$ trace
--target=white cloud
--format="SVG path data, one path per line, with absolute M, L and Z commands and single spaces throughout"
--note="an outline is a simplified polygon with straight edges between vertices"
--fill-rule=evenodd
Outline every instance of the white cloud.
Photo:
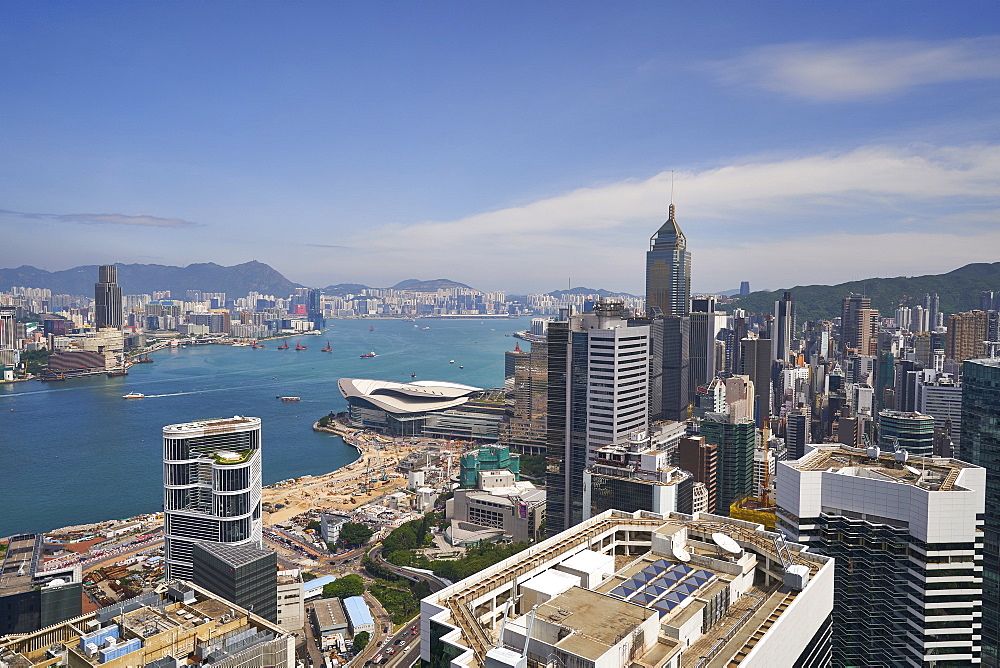
M 755 87 L 816 102 L 839 102 L 886 95 L 897 95 L 917 86 L 967 80 L 1000 78 L 1000 37 L 987 37 L 933 41 L 868 41 L 849 44 L 801 43 L 765 46 L 749 52 L 738 58 L 710 64 L 709 68 L 725 82 Z
M 694 257 L 695 284 L 708 289 L 724 289 L 746 279 L 771 287 L 844 280 L 883 272 L 912 274 L 951 269 L 971 261 L 1000 261 L 994 236 L 1000 226 L 1000 145 L 945 147 L 863 147 L 850 152 L 735 164 L 703 171 L 676 173 L 678 217 Z M 473 215 L 459 220 L 387 225 L 342 240 L 357 251 L 338 259 L 338 274 L 364 282 L 391 283 L 401 278 L 443 276 L 478 286 L 534 291 L 561 288 L 570 276 L 576 285 L 642 292 L 647 241 L 665 217 L 670 190 L 669 171 L 646 178 L 579 189 L 525 205 Z M 825 266 L 830 275 L 815 273 Z
M 33 213 L 4 210 L 0 210 L 0 215 L 7 215 L 19 217 L 31 220 L 50 220 L 88 224 L 107 224 L 145 227 L 176 228 L 200 226 L 201 224 L 181 219 L 163 218 L 144 214 L 132 215 L 112 213 L 104 214 L 77 213 L 71 214 Z

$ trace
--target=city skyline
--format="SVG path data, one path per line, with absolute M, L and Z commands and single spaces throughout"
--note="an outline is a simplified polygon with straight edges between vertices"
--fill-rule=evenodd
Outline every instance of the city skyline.
M 784 3 L 763 8 L 727 3 L 719 8 L 551 4 L 543 7 L 359 7 L 260 5 L 237 14 L 231 5 L 94 6 L 53 9 L 28 5 L 10 8 L 2 71 L 13 93 L 4 113 L 8 136 L 0 189 L 0 227 L 5 239 L 4 265 L 30 264 L 53 271 L 83 264 L 217 262 L 228 265 L 259 258 L 305 286 L 354 281 L 381 286 L 415 276 L 440 276 L 517 293 L 572 283 L 642 294 L 642 248 L 673 200 L 696 258 L 691 273 L 697 290 L 722 291 L 748 280 L 754 288 L 786 288 L 794 285 L 947 270 L 975 261 L 993 261 L 1000 242 L 996 94 L 1000 37 L 986 32 L 999 12 L 993 4 L 972 2 L 957 8 L 921 3 L 905 8 L 855 3 L 828 8 Z

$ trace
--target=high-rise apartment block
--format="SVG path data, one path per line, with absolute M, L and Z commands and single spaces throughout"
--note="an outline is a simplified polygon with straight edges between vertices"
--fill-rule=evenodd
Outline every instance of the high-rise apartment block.
M 675 206 L 670 204 L 668 219 L 651 239 L 646 261 L 646 307 L 648 316 L 668 315 L 683 316 L 689 312 L 690 304 L 691 256 L 686 245 L 686 238 L 675 218 Z
M 857 354 L 873 356 L 877 354 L 877 338 L 880 326 L 880 318 L 879 311 L 871 308 L 871 298 L 856 296 L 850 296 L 843 299 L 842 303 L 841 324 L 841 352 L 846 354 L 847 350 L 854 350 Z
M 986 505 L 989 510 L 985 516 L 983 562 L 983 603 L 982 626 L 983 664 L 990 666 L 1000 665 L 1000 510 L 1000 416 L 1000 358 L 965 361 L 962 366 L 962 433 L 957 456 L 962 460 L 984 467 L 987 473 L 986 488 Z
M 99 280 L 95 285 L 95 302 L 94 321 L 96 329 L 107 328 L 121 329 L 123 322 L 122 289 L 117 283 L 117 265 L 99 266 Z
M 191 581 L 193 574 L 193 548 L 196 543 L 209 542 L 260 547 L 262 535 L 261 419 L 253 417 L 235 417 L 170 425 L 163 428 L 165 574 L 167 579 L 181 578 Z
M 548 328 L 548 437 L 546 486 L 548 490 L 547 529 L 553 535 L 580 522 L 583 517 L 583 472 L 599 448 L 624 440 L 632 431 L 648 429 L 648 392 L 650 329 L 648 325 L 630 326 L 622 303 L 609 301 L 596 303 L 594 312 L 571 316 L 567 323 L 552 322 Z
M 988 320 L 987 313 L 982 311 L 974 311 L 963 313 L 953 314 L 948 318 L 945 354 L 947 359 L 959 362 L 970 359 L 982 358 L 986 355 L 985 343 L 988 339 Z
M 773 386 L 772 380 L 771 343 L 770 339 L 750 338 L 744 338 L 741 342 L 739 372 L 749 377 L 753 384 L 755 396 L 755 419 L 761 422 L 772 414 Z
M 986 469 L 952 459 L 913 457 L 897 452 L 881 453 L 878 448 L 852 448 L 839 444 L 822 444 L 800 460 L 778 462 L 777 490 L 778 526 L 788 537 L 836 559 L 836 584 L 833 617 L 833 666 L 949 666 L 972 665 L 980 659 L 981 639 L 989 621 L 979 616 L 984 587 L 981 566 Z

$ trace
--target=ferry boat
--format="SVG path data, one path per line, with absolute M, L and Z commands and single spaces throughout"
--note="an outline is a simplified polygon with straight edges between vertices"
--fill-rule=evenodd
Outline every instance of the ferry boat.
M 132 392 L 122 396 L 123 399 L 141 399 L 145 397 L 145 395 L 141 393 L 136 392 Z
M 454 364 L 455 363 L 455 359 L 454 361 L 453 359 L 449 361 L 450 364 Z
M 360 358 L 373 358 L 378 356 L 373 351 L 368 353 L 360 355 Z
M 297 402 L 301 400 L 300 397 L 294 396 L 283 396 L 279 397 L 282 402 Z

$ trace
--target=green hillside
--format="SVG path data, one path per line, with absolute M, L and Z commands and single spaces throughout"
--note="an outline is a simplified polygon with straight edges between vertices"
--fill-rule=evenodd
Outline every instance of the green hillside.
M 900 305 L 912 306 L 922 304 L 923 295 L 937 293 L 940 297 L 940 308 L 943 313 L 954 313 L 978 308 L 980 292 L 987 290 L 1000 291 L 1000 262 L 970 264 L 945 274 L 889 278 L 872 278 L 830 286 L 826 285 L 797 286 L 780 290 L 755 292 L 740 298 L 736 303 L 721 307 L 727 310 L 741 308 L 751 313 L 773 313 L 775 301 L 779 300 L 785 290 L 790 290 L 796 303 L 797 320 L 801 323 L 808 320 L 831 319 L 840 315 L 841 300 L 852 293 L 871 297 L 873 306 L 887 317 L 891 317 Z

